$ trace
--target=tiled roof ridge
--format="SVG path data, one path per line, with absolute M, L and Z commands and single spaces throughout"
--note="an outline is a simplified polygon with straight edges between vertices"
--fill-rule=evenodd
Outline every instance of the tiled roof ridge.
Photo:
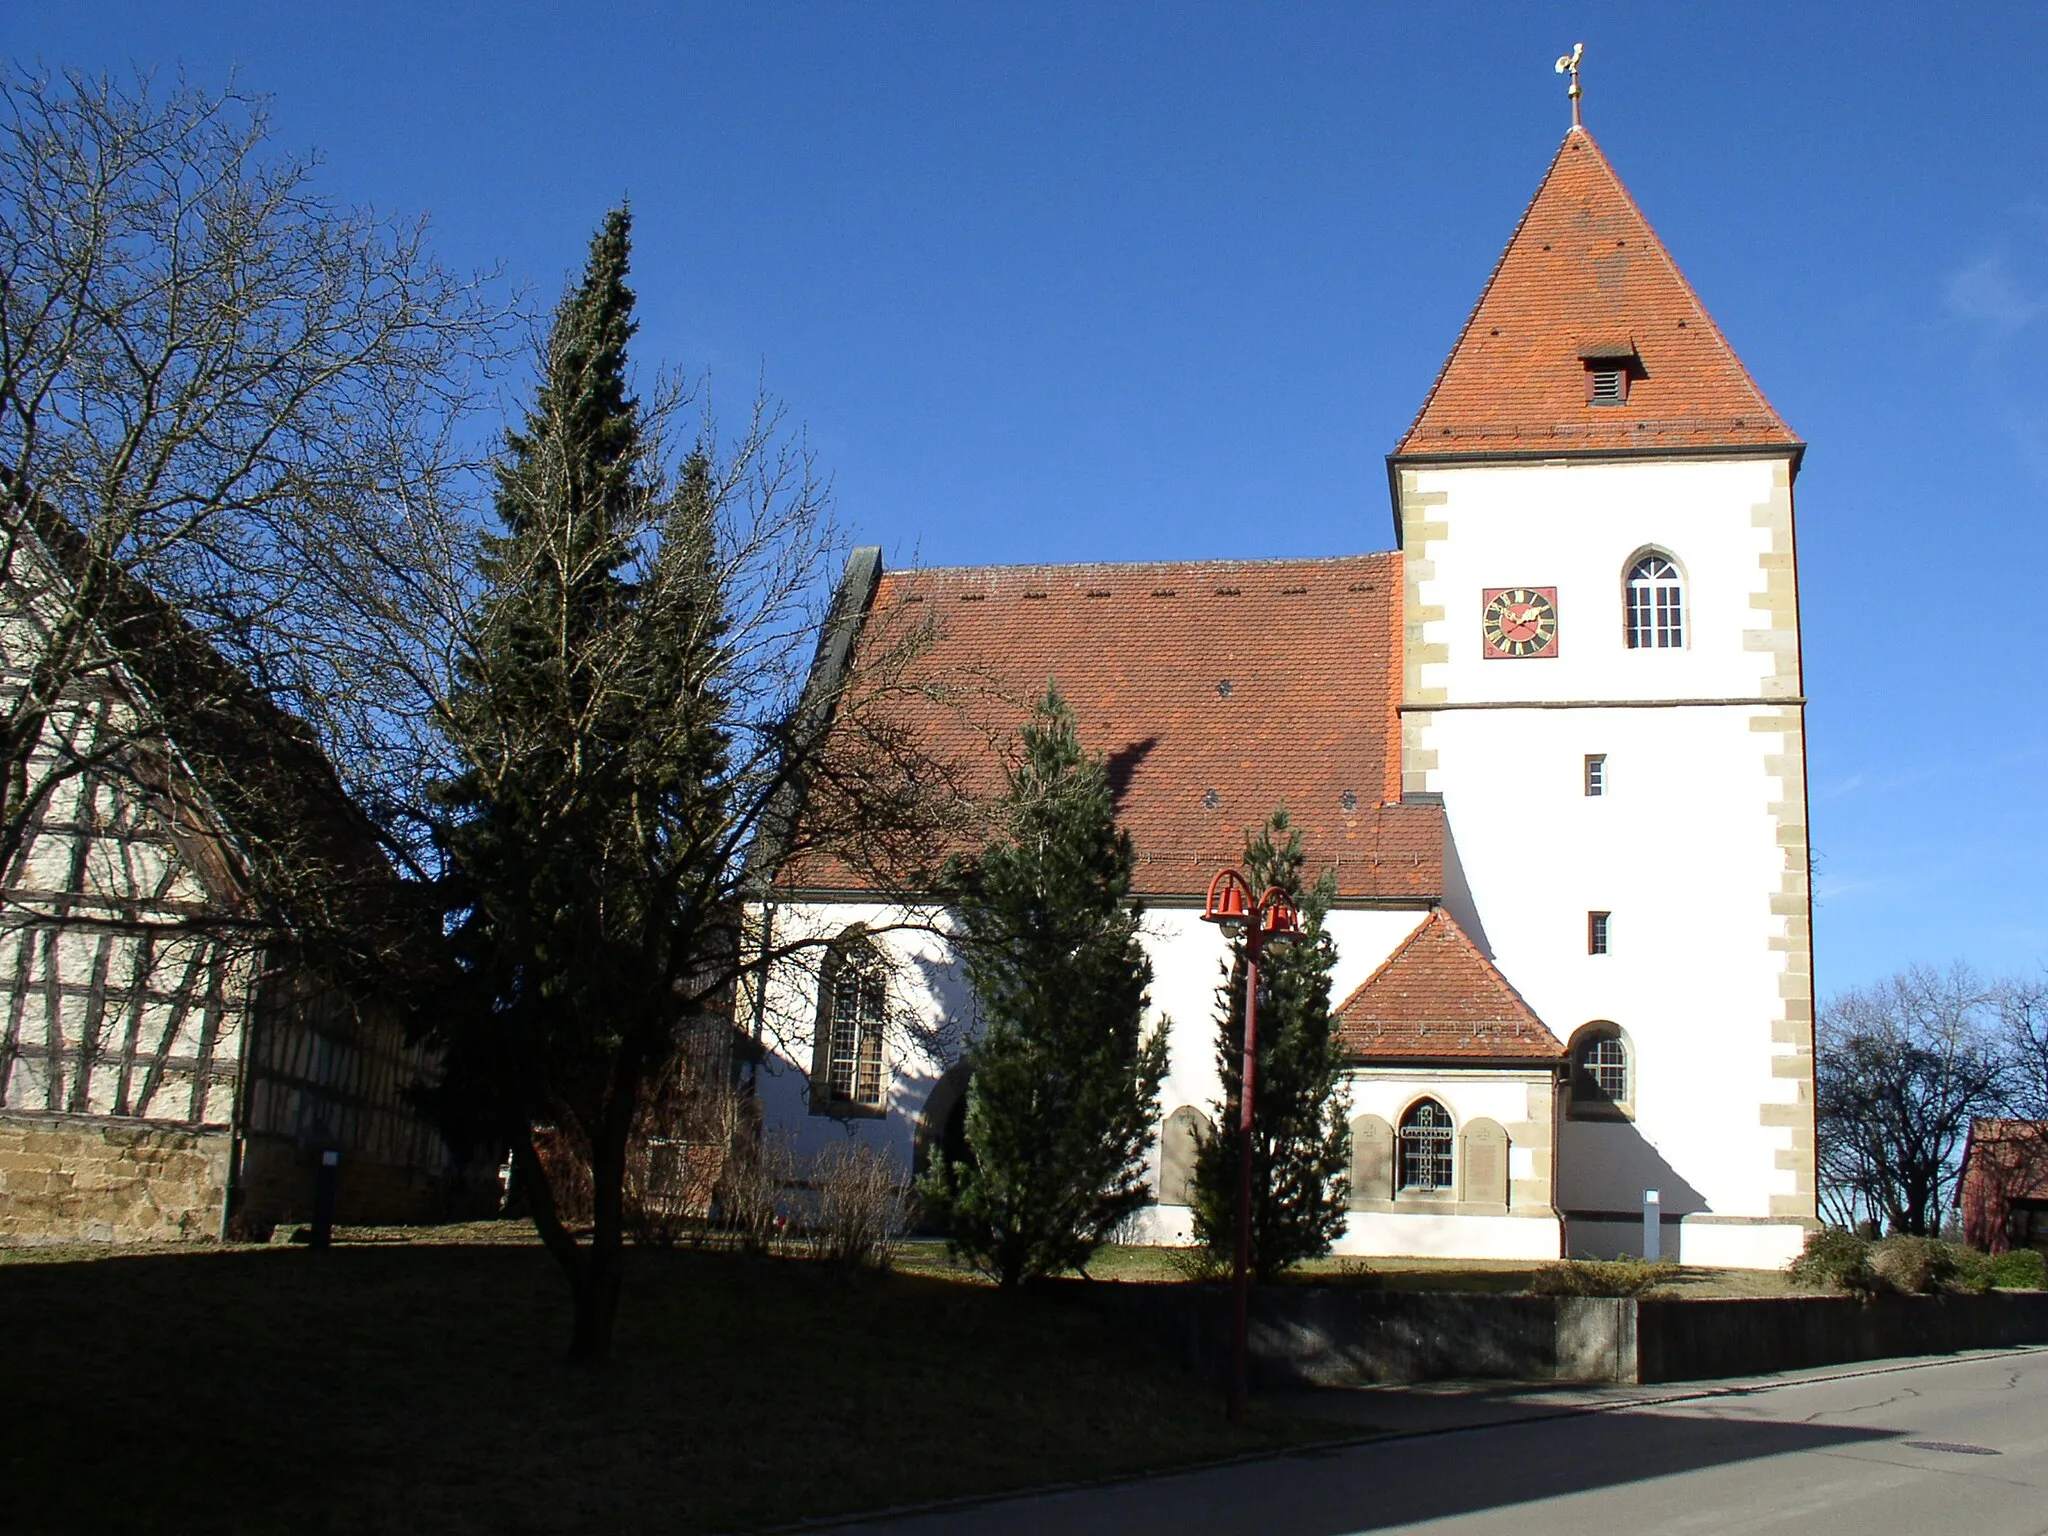
M 1340 1003 L 1336 1011 L 1340 1015 L 1373 986 L 1393 966 L 1441 919 L 1447 919 L 1448 915 L 1442 905 L 1435 905 L 1428 913 L 1388 956 Z
M 1591 135 L 1576 122 L 1567 132 L 1532 197 L 1526 205 L 1491 268 L 1488 277 L 1458 330 L 1455 340 L 1416 413 L 1398 441 L 1394 455 L 1400 456 L 1417 432 L 1437 397 L 1489 297 L 1500 279 L 1508 257 L 1543 198 L 1544 193 L 1558 171 L 1574 135 L 1584 136 L 1591 145 Z
M 1477 945 L 1449 913 L 1440 908 L 1452 938 L 1464 948 L 1507 993 L 1515 1005 L 1522 1010 L 1528 1021 L 1556 1040 L 1557 1037 L 1514 984 Z M 1559 1040 L 1559 1047 L 1563 1049 L 1563 1041 Z
M 1379 550 L 1343 555 L 1291 557 L 1222 558 L 1182 560 L 1063 562 L 1028 562 L 941 566 L 908 566 L 888 571 L 886 575 L 897 580 L 916 576 L 1005 575 L 1060 572 L 1137 572 L 1150 570 L 1251 569 L 1277 569 L 1285 567 L 1342 566 L 1370 562 L 1386 562 L 1398 558 L 1399 551 Z
M 1660 258 L 1672 277 L 1692 299 L 1705 321 L 1712 340 L 1725 358 L 1746 382 L 1774 423 L 1790 437 L 1795 436 L 1736 353 L 1719 324 L 1707 310 L 1696 289 L 1685 276 L 1668 247 L 1589 132 L 1575 124 L 1573 131 L 1582 135 L 1598 163 L 1613 180 L 1631 209 L 1642 222 L 1648 235 L 1652 252 Z

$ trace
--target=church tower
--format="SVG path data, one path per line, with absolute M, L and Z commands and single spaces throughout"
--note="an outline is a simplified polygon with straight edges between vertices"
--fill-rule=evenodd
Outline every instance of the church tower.
M 1588 133 L 1574 123 L 1388 470 L 1405 576 L 1401 773 L 1405 798 L 1442 801 L 1448 827 L 1446 906 L 1484 953 L 1570 1049 L 1571 1081 L 1559 1104 L 1556 1199 L 1572 1253 L 1638 1251 L 1647 1192 L 1656 1191 L 1663 1255 L 1705 1265 L 1777 1266 L 1795 1254 L 1815 1213 L 1810 903 L 1793 485 L 1804 448 L 1757 388 Z

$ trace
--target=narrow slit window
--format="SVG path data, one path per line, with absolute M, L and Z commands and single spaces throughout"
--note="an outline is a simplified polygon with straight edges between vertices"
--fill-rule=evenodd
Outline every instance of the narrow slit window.
M 1584 759 L 1584 794 L 1588 797 L 1603 797 L 1606 793 L 1607 781 L 1606 754 L 1587 754 Z
M 1588 912 L 1588 955 L 1604 955 L 1609 953 L 1611 913 L 1603 911 Z

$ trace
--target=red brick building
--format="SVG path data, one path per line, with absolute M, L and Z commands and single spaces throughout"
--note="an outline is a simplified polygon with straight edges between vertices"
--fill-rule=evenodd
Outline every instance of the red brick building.
M 2028 1246 L 2048 1249 L 2048 1121 L 1980 1119 L 1973 1122 L 1964 1155 L 1959 1197 L 1966 1239 L 1972 1246 L 1995 1253 Z

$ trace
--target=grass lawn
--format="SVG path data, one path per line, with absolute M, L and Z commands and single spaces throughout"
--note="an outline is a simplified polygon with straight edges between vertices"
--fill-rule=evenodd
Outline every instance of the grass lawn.
M 1388 1290 L 1510 1293 L 1525 1290 L 1538 1265 L 1534 1261 L 1376 1257 L 1369 1259 L 1333 1257 L 1308 1262 L 1288 1272 L 1282 1284 L 1360 1284 Z M 1719 1299 L 1814 1294 L 1797 1290 L 1783 1271 L 1683 1268 L 1653 1293 L 1660 1298 Z M 1141 1283 L 1173 1283 L 1190 1279 L 1190 1257 L 1185 1249 L 1111 1246 L 1100 1251 L 1089 1269 L 1093 1278 Z M 906 1272 L 941 1276 L 961 1274 L 946 1260 L 942 1242 L 914 1242 L 906 1245 L 897 1262 Z
M 703 1252 L 634 1252 L 613 1366 L 591 1373 L 566 1367 L 567 1290 L 547 1256 L 515 1227 L 490 1240 L 347 1242 L 324 1254 L 292 1247 L 136 1252 L 0 1252 L 5 1372 L 0 1378 L 0 1527 L 29 1532 L 685 1532 L 739 1529 L 896 1503 L 1170 1465 L 1329 1437 L 1330 1425 L 1266 1414 L 1232 1431 L 1215 1393 L 1088 1308 L 968 1285 L 920 1255 L 911 1271 L 848 1286 L 806 1264 Z

